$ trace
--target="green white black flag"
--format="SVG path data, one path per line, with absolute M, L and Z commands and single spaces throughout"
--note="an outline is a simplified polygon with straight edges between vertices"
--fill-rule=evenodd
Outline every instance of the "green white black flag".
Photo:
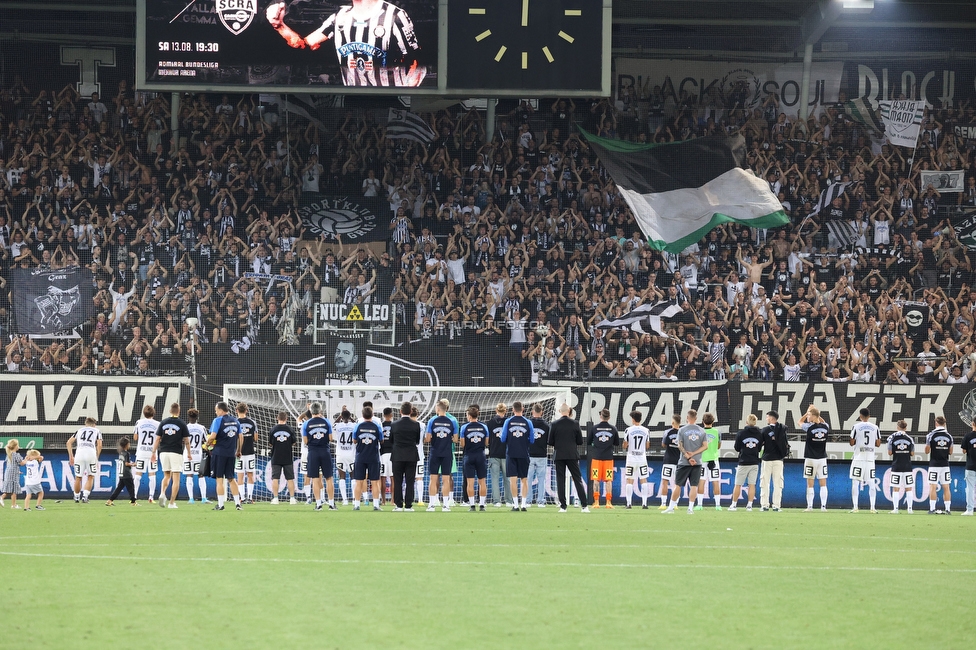
M 583 131 L 584 135 L 622 194 L 652 248 L 677 253 L 702 238 L 712 229 L 724 223 L 735 222 L 758 228 L 773 228 L 789 223 L 789 219 L 767 183 L 745 168 L 746 145 L 743 136 L 713 136 L 666 144 L 640 144 L 598 137 Z

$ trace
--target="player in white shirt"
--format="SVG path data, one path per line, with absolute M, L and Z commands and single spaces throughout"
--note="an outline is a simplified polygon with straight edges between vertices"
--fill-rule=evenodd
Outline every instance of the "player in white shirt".
M 852 496 L 853 508 L 851 512 L 857 512 L 859 504 L 859 492 L 863 485 L 867 485 L 869 490 L 870 508 L 872 513 L 876 512 L 875 506 L 877 489 L 875 483 L 875 461 L 877 448 L 880 444 L 881 438 L 879 428 L 870 421 L 870 411 L 866 408 L 861 408 L 859 414 L 859 420 L 852 428 L 850 435 L 850 446 L 855 447 L 849 475 L 852 482 Z
M 423 487 L 426 470 L 423 435 L 421 435 L 421 440 L 417 445 L 419 457 L 415 478 L 415 498 L 419 503 L 424 503 L 424 492 Z M 419 420 L 419 410 L 416 406 L 412 407 L 410 417 L 419 424 L 421 428 L 421 432 L 425 432 L 428 424 L 424 421 Z
M 305 441 L 305 436 L 298 435 L 300 446 L 300 458 L 299 471 L 302 477 L 302 493 L 305 495 L 306 505 L 311 505 L 312 501 L 311 496 L 311 482 L 308 477 L 307 469 L 308 451 Z M 312 402 L 308 402 L 306 406 L 306 410 L 296 418 L 297 430 L 301 432 L 303 422 L 311 417 L 310 408 Z
M 158 469 L 158 463 L 153 460 L 153 447 L 160 422 L 154 419 L 155 413 L 154 406 L 146 405 L 143 410 L 143 418 L 137 421 L 134 427 L 133 439 L 137 446 L 136 455 L 136 462 L 133 468 L 133 482 L 135 491 L 134 498 L 137 498 L 141 483 L 142 473 L 148 473 L 149 479 L 149 496 L 148 501 L 152 504 L 156 486 L 156 476 Z
M 648 468 L 646 453 L 649 447 L 650 439 L 650 432 L 645 427 L 641 426 L 642 414 L 636 410 L 629 413 L 633 424 L 625 430 L 623 445 L 627 453 L 625 471 L 625 488 L 626 508 L 630 509 L 636 485 L 640 486 L 640 494 L 642 501 L 642 508 L 647 510 L 648 484 L 647 486 Z
M 98 473 L 98 457 L 101 452 L 103 439 L 100 430 L 95 427 L 96 421 L 93 417 L 87 417 L 84 427 L 80 428 L 76 433 L 69 438 L 66 445 L 70 463 L 73 467 L 74 473 L 74 502 L 87 503 L 92 489 L 95 477 Z M 82 481 L 84 475 L 85 486 L 82 491 Z
M 353 416 L 346 406 L 343 406 L 340 415 L 333 423 L 333 438 L 336 442 L 336 467 L 338 471 L 338 483 L 340 495 L 342 499 L 342 505 L 349 505 L 346 479 L 352 479 L 355 459 L 355 443 L 352 437 L 357 423 L 353 420 Z
M 198 423 L 199 410 L 192 408 L 187 411 L 188 422 L 187 427 L 190 433 L 189 440 L 190 452 L 189 456 L 184 450 L 184 472 L 189 503 L 195 503 L 193 482 L 196 476 L 202 503 L 209 503 L 207 496 L 207 478 L 199 475 L 200 466 L 202 461 L 202 444 L 208 434 L 206 427 Z

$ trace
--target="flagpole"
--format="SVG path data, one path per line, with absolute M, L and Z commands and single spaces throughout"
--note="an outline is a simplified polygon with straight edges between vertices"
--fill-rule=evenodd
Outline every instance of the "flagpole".
M 912 155 L 912 163 L 910 166 L 910 172 L 908 178 L 909 182 L 912 182 L 915 167 L 917 163 L 917 146 L 923 131 L 920 123 Z M 921 196 L 922 187 L 916 188 L 919 196 Z M 924 120 L 924 110 L 923 112 L 923 122 Z

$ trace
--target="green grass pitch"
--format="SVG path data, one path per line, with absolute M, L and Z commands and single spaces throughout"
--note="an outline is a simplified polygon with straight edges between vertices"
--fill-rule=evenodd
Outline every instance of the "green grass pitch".
M 976 629 L 976 518 L 838 511 L 727 512 L 663 515 L 655 509 L 557 513 L 553 507 L 520 513 L 491 508 L 486 513 L 452 512 L 314 512 L 308 506 L 262 505 L 214 513 L 209 506 L 181 504 L 178 511 L 149 506 L 54 503 L 45 512 L 0 510 L 0 553 L 4 622 L 0 648 L 205 647 L 426 648 L 620 648 L 624 647 L 927 648 L 971 647 Z

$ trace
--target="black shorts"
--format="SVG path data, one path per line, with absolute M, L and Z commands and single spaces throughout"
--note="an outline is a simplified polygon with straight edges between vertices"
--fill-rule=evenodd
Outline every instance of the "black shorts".
M 702 465 L 679 465 L 675 473 L 675 485 L 681 487 L 687 480 L 692 487 L 697 487 L 701 479 L 702 471 Z
M 484 453 L 473 454 L 463 456 L 463 477 L 468 478 L 486 479 L 487 475 L 487 462 Z
M 236 480 L 236 474 L 235 470 L 236 456 L 229 456 L 214 454 L 211 457 L 211 467 L 212 477 L 216 479 L 221 479 Z
M 514 477 L 522 479 L 528 477 L 528 473 L 530 461 L 528 457 L 520 458 L 516 458 L 508 457 L 506 460 L 506 476 L 510 478 Z
M 294 471 L 294 465 L 290 463 L 286 465 L 272 465 L 272 479 L 277 480 L 281 478 L 283 472 L 285 480 L 294 480 L 295 476 Z
M 428 471 L 429 475 L 451 475 L 453 472 L 453 458 L 450 456 L 431 456 L 429 460 Z
M 309 448 L 308 452 L 307 469 L 309 478 L 319 478 L 320 476 L 326 479 L 333 477 L 333 462 L 331 453 L 328 448 L 318 449 Z
M 379 461 L 373 461 L 363 462 L 358 459 L 354 462 L 353 479 L 359 481 L 368 479 L 372 481 L 379 481 L 381 473 Z

